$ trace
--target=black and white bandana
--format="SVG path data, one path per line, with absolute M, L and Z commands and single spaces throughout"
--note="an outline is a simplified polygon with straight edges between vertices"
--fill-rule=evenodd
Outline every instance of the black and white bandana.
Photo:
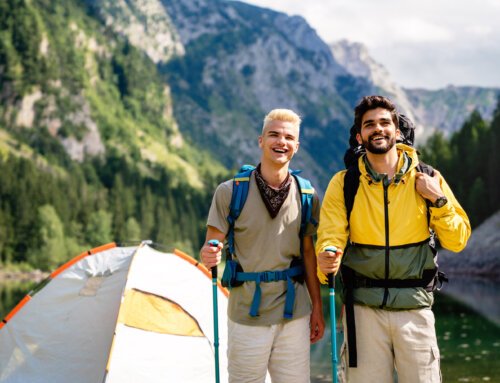
M 287 197 L 289 193 L 292 180 L 289 173 L 277 190 L 268 185 L 262 176 L 260 164 L 256 167 L 255 176 L 257 185 L 263 201 L 272 219 L 274 219 L 277 215 L 280 209 Z

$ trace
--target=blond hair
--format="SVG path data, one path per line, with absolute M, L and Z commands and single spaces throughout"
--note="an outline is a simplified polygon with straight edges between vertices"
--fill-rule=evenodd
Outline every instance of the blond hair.
M 289 109 L 272 109 L 265 117 L 263 123 L 262 131 L 263 133 L 267 125 L 273 121 L 277 121 L 288 122 L 292 123 L 299 131 L 300 128 L 301 118 L 298 114 L 293 111 Z

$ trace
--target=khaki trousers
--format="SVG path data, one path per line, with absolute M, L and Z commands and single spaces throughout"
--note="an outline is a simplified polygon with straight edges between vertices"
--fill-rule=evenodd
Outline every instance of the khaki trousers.
M 270 382 L 269 375 L 273 383 L 310 383 L 310 364 L 309 315 L 280 324 L 265 326 L 251 326 L 239 324 L 228 319 L 228 370 L 230 383 L 255 383 Z
M 358 305 L 354 305 L 357 348 L 357 368 L 348 368 L 348 352 L 345 340 L 341 350 L 341 365 L 339 371 L 339 378 L 340 382 L 359 383 L 367 383 L 371 382 L 384 383 L 394 383 L 394 370 L 396 370 L 398 378 L 398 383 L 441 383 L 440 362 L 440 356 L 434 326 L 435 322 L 434 315 L 431 309 L 421 309 L 398 311 L 389 311 Z M 346 340 L 347 336 L 346 325 L 344 316 L 344 334 Z

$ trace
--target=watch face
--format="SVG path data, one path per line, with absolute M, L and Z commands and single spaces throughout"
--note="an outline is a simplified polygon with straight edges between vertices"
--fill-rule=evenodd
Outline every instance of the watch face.
M 442 197 L 440 197 L 435 201 L 434 206 L 438 208 L 443 207 L 448 201 L 446 197 L 444 196 Z

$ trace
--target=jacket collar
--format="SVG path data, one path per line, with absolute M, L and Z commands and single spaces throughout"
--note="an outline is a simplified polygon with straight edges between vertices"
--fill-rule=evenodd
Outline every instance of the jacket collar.
M 394 183 L 398 184 L 404 176 L 406 174 L 418 163 L 417 151 L 412 147 L 402 144 L 397 144 L 398 156 L 398 160 L 397 171 L 394 177 Z M 380 182 L 384 180 L 390 183 L 385 174 L 375 172 L 368 162 L 366 155 L 363 155 L 358 161 L 358 165 L 361 173 L 366 177 L 370 178 L 374 182 Z

